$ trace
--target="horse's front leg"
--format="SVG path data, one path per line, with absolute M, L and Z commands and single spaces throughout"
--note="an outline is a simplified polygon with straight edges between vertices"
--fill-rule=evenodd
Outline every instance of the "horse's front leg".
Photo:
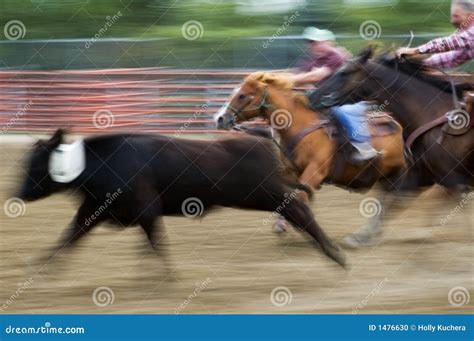
M 367 223 L 350 235 L 344 238 L 342 245 L 351 248 L 357 248 L 363 246 L 369 246 L 377 243 L 382 232 L 382 224 L 387 211 L 391 208 L 397 199 L 396 195 L 385 193 L 378 198 L 368 198 L 364 199 L 371 208 L 367 207 L 368 212 L 370 209 L 370 217 Z M 359 209 L 364 210 L 365 209 L 363 204 Z

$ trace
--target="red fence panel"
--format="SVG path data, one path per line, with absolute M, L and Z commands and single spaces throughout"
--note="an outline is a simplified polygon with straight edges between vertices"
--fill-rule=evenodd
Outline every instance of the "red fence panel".
M 177 133 L 182 134 L 212 132 L 220 133 L 213 128 L 212 116 L 228 98 L 232 90 L 251 70 L 176 70 L 161 68 L 142 68 L 136 69 L 69 70 L 55 71 L 6 70 L 0 71 L 0 126 L 3 132 L 48 132 L 59 127 L 65 127 L 76 133 L 91 133 L 117 131 L 143 131 L 161 133 Z

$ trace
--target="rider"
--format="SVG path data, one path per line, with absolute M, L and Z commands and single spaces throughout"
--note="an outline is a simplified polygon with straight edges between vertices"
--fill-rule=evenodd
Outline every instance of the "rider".
M 327 78 L 343 65 L 350 57 L 349 52 L 343 48 L 336 46 L 334 34 L 328 30 L 318 29 L 314 27 L 307 27 L 303 32 L 303 37 L 307 42 L 310 56 L 300 61 L 297 66 L 299 73 L 292 76 L 295 85 L 313 84 L 321 81 Z M 377 155 L 377 151 L 373 148 L 370 142 L 370 134 L 366 123 L 365 112 L 368 105 L 364 102 L 339 106 L 335 106 L 331 108 L 333 114 L 345 129 L 352 145 L 355 147 L 355 152 L 352 157 L 354 161 L 361 162 L 372 159 Z
M 425 59 L 424 63 L 429 66 L 444 68 L 450 68 L 462 65 L 474 58 L 474 2 L 471 0 L 453 0 L 451 7 L 451 23 L 457 28 L 455 32 L 449 36 L 432 40 L 425 44 L 414 48 L 399 48 L 396 53 L 398 58 L 405 56 L 411 56 L 421 54 L 432 54 L 429 58 Z

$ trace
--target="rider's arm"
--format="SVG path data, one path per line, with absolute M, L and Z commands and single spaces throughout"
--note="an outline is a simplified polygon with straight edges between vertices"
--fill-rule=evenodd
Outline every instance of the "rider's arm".
M 421 54 L 432 53 L 438 53 L 463 49 L 467 48 L 471 45 L 473 32 L 469 32 L 472 30 L 468 30 L 460 32 L 456 32 L 446 37 L 434 39 L 425 44 L 418 47 L 417 52 Z
M 325 78 L 331 75 L 331 69 L 328 67 L 323 66 L 325 67 L 314 68 L 310 71 L 305 73 L 295 74 L 291 76 L 291 80 L 292 80 L 295 86 L 297 86 L 316 83 Z
M 423 60 L 423 63 L 426 65 L 437 68 L 452 68 L 462 64 L 470 60 L 469 55 L 460 51 L 450 51 L 448 52 L 435 54 Z
M 397 55 L 399 58 L 404 55 L 407 56 L 411 56 L 419 54 L 426 54 L 439 53 L 451 51 L 456 51 L 468 49 L 472 48 L 473 41 L 474 29 L 470 28 L 471 29 L 454 33 L 446 37 L 434 39 L 418 47 L 414 48 L 401 48 L 397 50 Z

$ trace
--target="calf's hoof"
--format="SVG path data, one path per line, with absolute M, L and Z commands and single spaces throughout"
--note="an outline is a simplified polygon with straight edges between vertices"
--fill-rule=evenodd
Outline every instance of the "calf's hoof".
M 272 229 L 275 234 L 281 234 L 287 232 L 288 228 L 288 223 L 284 220 L 277 220 L 273 226 L 273 228 Z

